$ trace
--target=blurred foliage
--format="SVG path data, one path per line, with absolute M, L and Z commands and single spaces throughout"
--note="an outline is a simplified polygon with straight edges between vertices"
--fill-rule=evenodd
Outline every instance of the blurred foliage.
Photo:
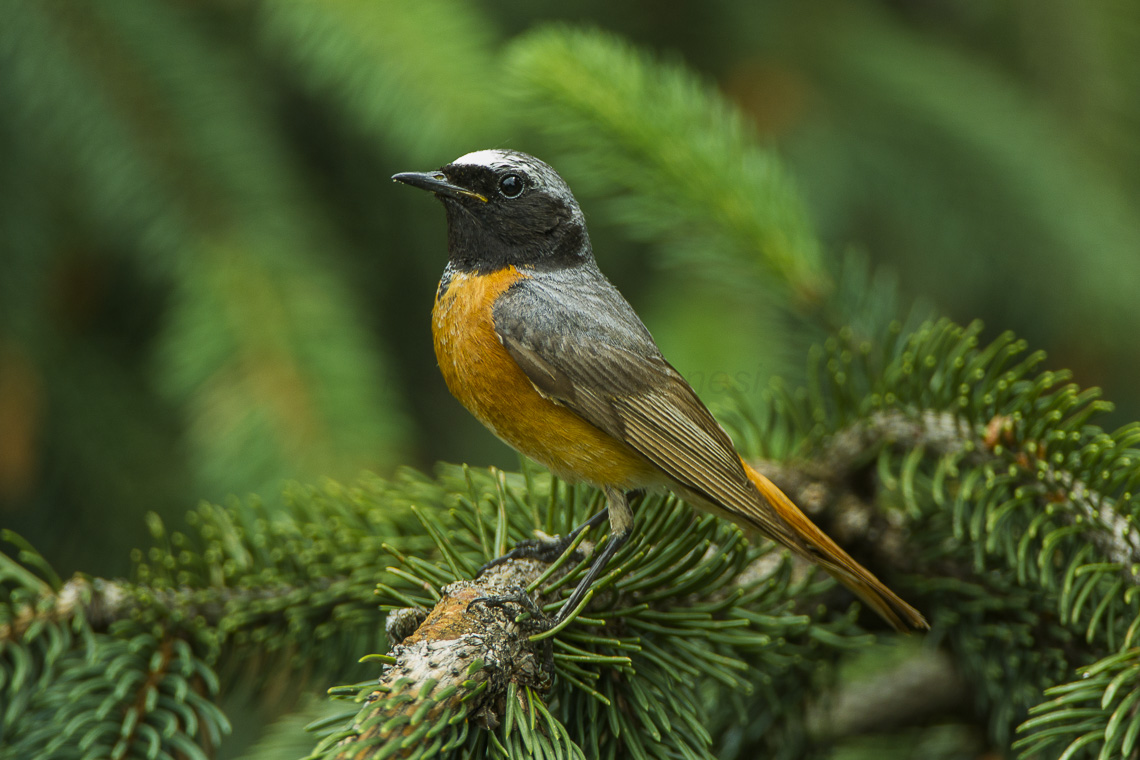
M 440 210 L 387 181 L 395 171 L 429 169 L 479 147 L 517 147 L 552 161 L 569 181 L 588 215 L 598 261 L 639 310 L 671 359 L 716 409 L 740 395 L 755 404 L 776 372 L 800 385 L 807 346 L 846 325 L 865 335 L 924 296 L 940 314 L 1017 331 L 1085 385 L 1101 385 L 1118 404 L 1109 424 L 1140 418 L 1135 302 L 1140 281 L 1140 8 L 1133 0 L 1012 2 L 782 0 L 636 3 L 468 3 L 458 0 L 156 3 L 145 0 L 0 0 L 0 524 L 29 537 L 60 573 L 126 574 L 130 549 L 144 543 L 147 510 L 171 519 L 198 500 L 259 493 L 272 513 L 284 479 L 354 478 L 358 472 L 446 460 L 512 466 L 516 458 L 450 400 L 433 366 L 427 315 L 446 244 Z M 878 287 L 888 268 L 898 273 L 898 288 Z M 1108 667 L 1088 675 L 1111 683 L 1118 671 Z

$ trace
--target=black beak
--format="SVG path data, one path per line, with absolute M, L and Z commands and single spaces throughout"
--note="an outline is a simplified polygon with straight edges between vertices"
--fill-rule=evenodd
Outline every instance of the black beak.
M 483 195 L 451 183 L 441 171 L 434 172 L 411 172 L 399 173 L 392 176 L 392 180 L 432 192 L 438 195 L 456 199 L 471 198 L 485 203 L 489 200 Z

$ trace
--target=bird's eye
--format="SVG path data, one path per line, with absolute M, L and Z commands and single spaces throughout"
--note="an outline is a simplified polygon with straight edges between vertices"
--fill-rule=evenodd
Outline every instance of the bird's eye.
M 525 186 L 523 181 L 518 175 L 510 174 L 504 177 L 500 180 L 499 187 L 500 192 L 504 197 L 513 199 L 522 194 Z

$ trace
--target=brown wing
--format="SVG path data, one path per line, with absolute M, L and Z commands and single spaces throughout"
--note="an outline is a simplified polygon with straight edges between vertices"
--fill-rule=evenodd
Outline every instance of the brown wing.
M 583 299 L 564 298 L 565 292 L 553 293 L 551 287 L 565 284 L 522 281 L 496 303 L 494 318 L 496 331 L 508 351 L 541 394 L 569 408 L 610 435 L 627 443 L 686 489 L 737 516 L 769 536 L 792 547 L 801 545 L 791 528 L 771 510 L 749 480 L 730 439 L 685 380 L 663 357 L 625 300 L 603 280 L 620 303 L 597 304 L 597 282 L 590 290 L 594 308 L 580 309 Z

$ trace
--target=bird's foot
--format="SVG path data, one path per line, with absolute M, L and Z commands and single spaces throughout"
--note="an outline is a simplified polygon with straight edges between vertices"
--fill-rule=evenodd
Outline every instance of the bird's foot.
M 516 587 L 511 591 L 498 595 L 479 597 L 467 603 L 467 611 L 477 605 L 485 607 L 502 609 L 510 616 L 509 607 L 520 607 L 529 616 L 516 622 L 527 636 L 531 636 L 547 632 L 556 624 L 556 620 L 546 615 L 531 596 L 522 588 Z M 541 641 L 541 668 L 537 686 L 541 690 L 546 690 L 552 682 L 554 671 L 554 666 L 552 640 Z
M 519 559 L 531 559 L 548 564 L 552 563 L 562 556 L 584 530 L 596 527 L 608 519 L 608 510 L 603 510 L 565 536 L 553 536 L 534 539 L 525 539 L 517 543 L 513 549 L 481 566 L 475 576 L 480 576 L 485 572 L 507 561 Z
M 468 611 L 474 606 L 479 605 L 490 608 L 505 609 L 510 606 L 514 606 L 529 614 L 529 618 L 519 622 L 525 623 L 529 627 L 535 628 L 540 632 L 547 630 L 553 625 L 554 621 L 544 613 L 531 596 L 524 589 L 517 587 L 511 591 L 500 595 L 478 597 L 468 603 L 467 607 Z
M 513 549 L 481 566 L 477 572 L 476 577 L 480 576 L 487 571 L 507 561 L 523 559 L 531 559 L 548 564 L 556 560 L 567 550 L 573 541 L 573 536 L 556 536 L 532 539 L 525 539 L 517 543 Z

